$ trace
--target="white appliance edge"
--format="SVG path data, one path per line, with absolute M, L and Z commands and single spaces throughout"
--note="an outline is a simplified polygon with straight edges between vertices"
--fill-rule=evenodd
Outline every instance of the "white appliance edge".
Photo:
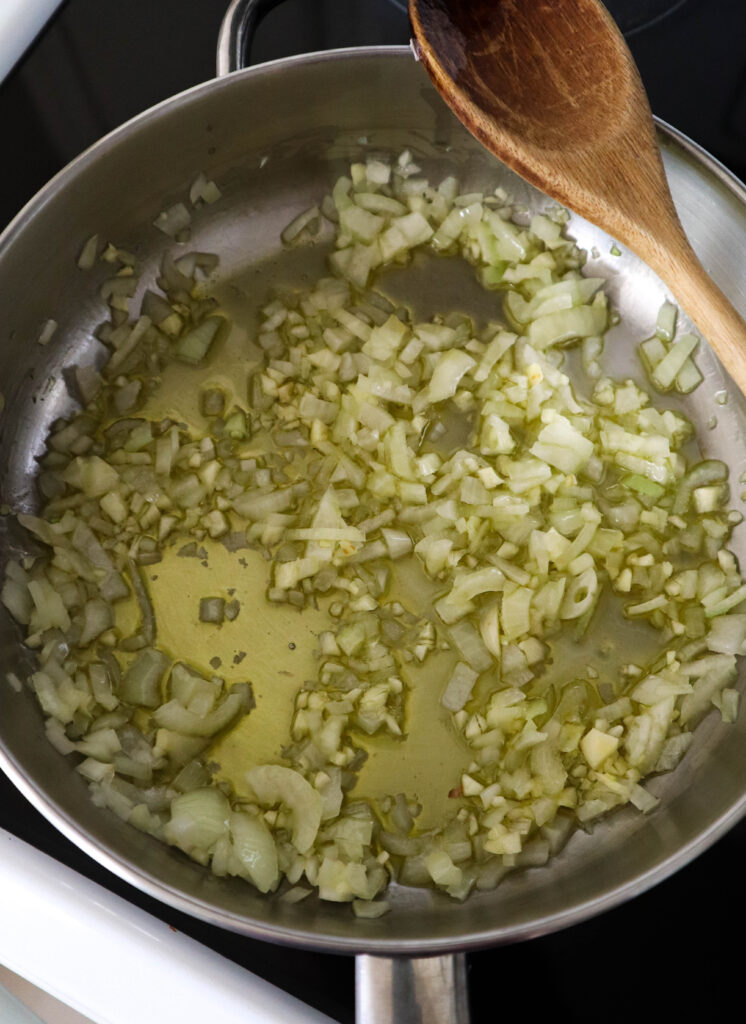
M 216 1019 L 222 1024 L 334 1024 L 331 1019 L 119 897 L 0 828 L 0 963 L 99 1024 L 157 1024 L 178 1020 L 180 1024 L 202 1024 Z
M 60 4 L 62 0 L 0 0 L 0 83 L 3 80 L 37 35 Z

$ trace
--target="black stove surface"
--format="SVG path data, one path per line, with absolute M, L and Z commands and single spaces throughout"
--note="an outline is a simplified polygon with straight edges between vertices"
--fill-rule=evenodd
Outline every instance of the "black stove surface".
M 746 852 L 746 821 L 672 878 L 628 903 L 571 929 L 514 946 L 473 953 L 468 956 L 474 1021 L 550 1015 L 559 1022 L 620 1024 L 632 1021 L 714 1019 L 729 1012 L 741 960 L 740 944 L 734 940 L 734 926 L 746 903 L 740 872 Z M 228 0 L 69 0 L 0 89 L 0 117 L 4 156 L 0 163 L 0 223 L 2 227 L 57 170 L 104 134 L 152 104 L 214 75 L 215 39 Z M 742 178 L 746 176 L 746 4 L 741 0 L 609 0 L 608 6 L 628 36 L 655 112 L 700 143 Z M 65 840 L 0 774 L 0 826 L 345 1024 L 354 1020 L 354 973 L 351 959 L 275 947 L 213 928 L 161 905 L 116 878 Z M 250 59 L 256 62 L 301 52 L 355 44 L 407 43 L 408 31 L 404 0 L 288 0 L 268 15 L 256 35 Z

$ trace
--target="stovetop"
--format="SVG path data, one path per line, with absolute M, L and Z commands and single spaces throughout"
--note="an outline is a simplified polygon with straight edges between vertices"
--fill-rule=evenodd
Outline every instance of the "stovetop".
M 731 988 L 741 966 L 740 944 L 734 940 L 734 924 L 746 907 L 746 888 L 740 883 L 746 845 L 746 821 L 675 876 L 627 904 L 570 929 L 518 945 L 473 953 L 468 956 L 474 1018 L 550 1015 L 556 1020 L 576 1024 L 602 1019 L 608 1024 L 635 1020 L 714 1019 L 731 1011 Z M 69 0 L 0 89 L 0 124 L 4 141 L 0 172 L 0 228 L 59 169 L 91 143 L 132 116 L 168 96 L 213 76 L 217 33 L 228 0 Z M 655 113 L 692 137 L 741 177 L 746 177 L 746 5 L 740 0 L 608 0 L 609 8 L 627 32 Z M 276 947 L 216 929 L 163 906 L 119 880 L 69 843 L 0 775 L 0 826 L 345 1024 L 354 1020 L 354 976 L 352 959 Z M 250 59 L 256 62 L 301 52 L 348 45 L 407 43 L 408 31 L 404 0 L 288 0 L 269 14 L 257 32 Z

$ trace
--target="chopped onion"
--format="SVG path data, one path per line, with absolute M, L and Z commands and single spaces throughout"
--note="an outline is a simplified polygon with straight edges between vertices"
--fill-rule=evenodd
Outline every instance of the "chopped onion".
M 164 233 L 175 239 L 186 229 L 191 225 L 191 216 L 184 203 L 178 202 L 160 213 L 154 222 L 154 226 Z
M 78 267 L 82 270 L 90 270 L 95 264 L 98 255 L 99 239 L 98 234 L 95 234 L 87 240 L 83 246 L 77 261 Z
M 293 829 L 292 840 L 299 853 L 306 853 L 313 844 L 319 828 L 321 817 L 321 797 L 299 773 L 289 768 L 277 765 L 262 765 L 250 770 L 245 777 L 261 804 L 266 805 L 283 804 L 291 810 L 293 818 Z
M 283 231 L 281 237 L 284 244 L 290 245 L 298 242 L 305 231 L 319 221 L 320 217 L 320 211 L 318 206 L 314 205 L 296 217 Z
M 467 703 L 471 695 L 474 684 L 479 674 L 463 662 L 458 662 L 455 667 L 445 690 L 441 698 L 441 703 L 450 711 L 458 711 Z
M 42 346 L 46 346 L 52 338 L 57 330 L 58 324 L 56 320 L 52 319 L 48 319 L 43 325 L 37 339 L 37 343 Z
M 151 647 L 141 650 L 124 675 L 118 692 L 121 699 L 131 704 L 154 708 L 158 707 L 162 704 L 161 682 L 169 664 L 169 658 L 163 652 Z
M 192 205 L 196 205 L 201 202 L 208 204 L 214 203 L 221 197 L 221 193 L 214 181 L 207 179 L 205 175 L 200 172 L 195 179 L 190 189 L 189 198 Z
M 727 544 L 733 525 L 725 465 L 709 460 L 691 466 L 686 453 L 693 429 L 680 413 L 657 406 L 635 383 L 603 376 L 604 333 L 616 321 L 601 280 L 581 273 L 584 255 L 565 234 L 560 210 L 516 221 L 504 193 L 460 192 L 453 177 L 432 187 L 409 155 L 354 163 L 323 202 L 298 215 L 281 236 L 287 246 L 319 238 L 324 214 L 335 235 L 328 277 L 274 294 L 258 312 L 257 353 L 243 398 L 222 388 L 217 356 L 229 323 L 209 293 L 218 258 L 206 252 L 165 253 L 155 283 L 134 273 L 134 256 L 109 242 L 100 256 L 114 274 L 99 287 L 110 317 L 95 333 L 110 353 L 103 367 L 75 368 L 76 395 L 85 406 L 52 426 L 39 480 L 43 512 L 17 520 L 38 542 L 35 556 L 8 564 L 1 597 L 38 661 L 28 680 L 45 714 L 50 743 L 75 760 L 95 802 L 209 867 L 271 893 L 287 878 L 289 902 L 315 889 L 324 900 L 351 903 L 358 916 L 378 916 L 387 880 L 439 886 L 455 900 L 494 885 L 513 867 L 539 866 L 560 849 L 572 829 L 627 803 L 649 814 L 657 799 L 640 784 L 649 772 L 671 770 L 686 753 L 697 721 L 713 707 L 728 722 L 737 716 L 736 659 L 746 651 L 746 586 Z M 157 617 L 141 567 L 157 563 L 169 547 L 205 562 L 215 539 L 231 551 L 256 546 L 268 560 L 268 601 L 329 616 L 319 636 L 317 664 L 296 697 L 284 763 L 250 767 L 240 794 L 213 779 L 212 745 L 252 709 L 253 691 L 172 660 L 158 645 Z M 375 803 L 352 798 L 363 758 L 360 735 L 406 744 L 409 687 L 432 682 L 471 760 L 453 777 L 453 811 L 425 832 L 414 799 L 402 792 Z M 496 320 L 485 325 L 454 311 L 421 320 L 370 285 L 379 269 L 404 265 L 425 250 L 465 258 L 494 299 Z M 614 680 L 602 679 L 591 644 L 582 679 L 558 674 L 555 638 L 591 635 L 602 598 L 649 625 L 661 638 L 650 665 L 629 666 Z M 676 335 L 676 308 L 667 303 L 639 353 L 656 389 L 686 393 L 702 378 L 692 359 L 697 338 Z M 150 400 L 173 363 L 199 401 L 198 426 L 149 417 Z M 230 630 L 242 607 L 237 599 L 202 597 L 198 620 Z M 193 216 L 182 202 L 160 214 L 158 228 L 181 242 Z M 574 389 L 560 350 L 576 343 L 591 387 Z M 201 173 L 189 189 L 191 207 L 216 200 L 220 191 Z M 127 634 L 115 605 L 129 600 L 140 622 Z M 97 235 L 84 246 L 78 265 L 93 267 L 100 248 Z M 142 293 L 139 316 L 129 305 Z

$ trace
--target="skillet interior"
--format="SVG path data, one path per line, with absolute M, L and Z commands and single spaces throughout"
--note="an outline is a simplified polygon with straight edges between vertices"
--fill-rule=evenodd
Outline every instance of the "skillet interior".
M 502 185 L 528 207 L 544 208 L 547 201 L 488 156 L 449 113 L 405 48 L 335 52 L 274 63 L 201 86 L 163 104 L 108 137 L 66 169 L 19 216 L 0 240 L 0 379 L 6 405 L 0 417 L 0 499 L 14 508 L 34 508 L 33 470 L 50 422 L 71 408 L 62 372 L 70 363 L 93 359 L 99 344 L 89 340 L 104 311 L 94 276 L 81 274 L 74 265 L 82 244 L 95 231 L 135 252 L 146 276 L 155 269 L 168 240 L 151 226 L 158 211 L 182 198 L 199 170 L 218 181 L 224 198 L 195 220 L 191 246 L 220 254 L 222 284 L 246 277 L 247 267 L 280 257 L 279 233 L 292 217 L 322 196 L 351 158 L 371 148 L 396 152 L 408 146 L 434 181 L 454 172 L 466 188 Z M 30 693 L 15 694 L 3 677 L 7 670 L 23 675 L 28 667 L 16 629 L 3 609 L 0 627 L 3 673 L 0 679 L 0 764 L 40 811 L 96 860 L 148 893 L 198 917 L 259 938 L 338 951 L 425 954 L 525 938 L 569 925 L 641 891 L 686 863 L 739 818 L 746 807 L 745 721 L 726 727 L 712 714 L 699 729 L 692 748 L 677 772 L 650 785 L 664 802 L 650 818 L 626 809 L 588 835 L 579 834 L 550 866 L 509 876 L 495 893 L 475 895 L 463 906 L 430 891 L 396 890 L 391 913 L 378 921 L 356 921 L 348 908 L 308 900 L 293 906 L 262 898 L 244 883 L 215 878 L 191 861 L 92 806 L 84 781 L 66 766 L 44 737 L 40 711 Z M 731 299 L 746 311 L 746 194 L 723 170 L 666 129 L 660 137 L 674 196 L 685 227 L 704 264 Z M 575 217 L 568 228 L 586 249 L 598 248 L 594 268 L 614 277 L 610 289 L 624 320 L 607 338 L 605 362 L 614 375 L 642 377 L 633 344 L 650 332 L 665 291 L 658 279 L 633 256 L 611 257 L 609 238 Z M 682 406 L 701 430 L 703 454 L 729 463 L 735 488 L 731 504 L 740 509 L 737 480 L 746 467 L 746 405 L 707 350 L 697 357 L 706 380 Z M 54 340 L 44 349 L 34 343 L 47 316 L 60 322 Z M 3 558 L 18 541 L 10 517 L 1 517 Z M 744 564 L 746 527 L 736 529 L 732 545 Z M 319 251 L 308 251 L 309 272 L 322 265 Z M 714 395 L 727 390 L 727 405 L 716 404 Z M 714 413 L 719 423 L 710 431 L 703 426 Z

